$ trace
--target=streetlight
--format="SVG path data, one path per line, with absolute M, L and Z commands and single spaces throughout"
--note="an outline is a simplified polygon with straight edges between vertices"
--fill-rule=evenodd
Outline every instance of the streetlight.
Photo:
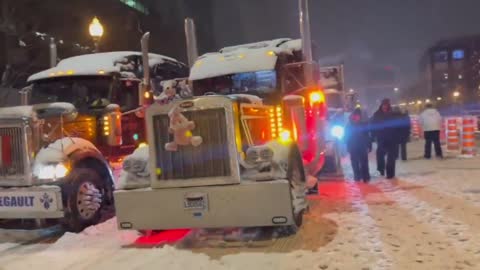
M 398 86 L 397 88 L 396 86 L 394 89 L 394 92 L 398 92 L 399 90 Z
M 430 99 L 426 99 L 425 101 L 426 103 L 430 103 L 432 101 Z
M 437 97 L 437 101 L 441 101 L 442 99 L 442 97 Z
M 460 92 L 459 91 L 455 91 L 453 94 L 453 98 L 454 97 L 456 98 L 460 96 Z
M 423 102 L 420 100 L 418 100 L 417 103 L 417 105 L 421 105 Z
M 104 31 L 103 27 L 97 17 L 94 17 L 89 26 L 89 33 L 92 38 L 94 42 L 95 50 L 95 52 L 98 52 L 98 43 L 100 39 L 103 35 Z

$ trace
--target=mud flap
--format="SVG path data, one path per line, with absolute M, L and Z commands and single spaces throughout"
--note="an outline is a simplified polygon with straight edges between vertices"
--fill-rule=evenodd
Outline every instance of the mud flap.
M 328 179 L 335 178 L 339 178 L 343 177 L 343 170 L 341 164 L 341 156 L 339 142 L 335 141 L 327 141 L 327 147 L 325 159 L 325 164 L 322 170 L 319 175 L 319 179 L 323 179 L 328 178 Z

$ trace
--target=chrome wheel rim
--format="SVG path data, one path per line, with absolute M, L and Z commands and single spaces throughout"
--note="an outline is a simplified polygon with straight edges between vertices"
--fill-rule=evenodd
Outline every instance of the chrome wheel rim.
M 100 209 L 102 201 L 102 196 L 101 191 L 97 189 L 93 183 L 89 182 L 83 182 L 79 187 L 77 194 L 77 209 L 80 217 L 85 220 L 91 219 L 97 212 Z

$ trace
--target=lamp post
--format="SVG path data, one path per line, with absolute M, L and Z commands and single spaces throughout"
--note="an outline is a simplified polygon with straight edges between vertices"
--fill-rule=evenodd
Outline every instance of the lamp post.
M 103 35 L 104 31 L 103 27 L 97 17 L 94 17 L 91 22 L 89 26 L 89 33 L 92 38 L 94 42 L 94 52 L 98 52 L 99 50 L 99 41 Z

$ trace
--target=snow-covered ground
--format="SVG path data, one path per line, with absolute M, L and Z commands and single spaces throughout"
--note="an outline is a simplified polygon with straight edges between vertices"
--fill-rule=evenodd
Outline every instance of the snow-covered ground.
M 78 234 L 66 234 L 57 240 L 27 245 L 6 242 L 0 237 L 0 269 L 143 269 L 352 269 L 480 269 L 480 158 L 464 159 L 448 158 L 444 160 L 422 160 L 421 143 L 409 144 L 411 160 L 398 163 L 398 180 L 391 181 L 376 177 L 371 184 L 358 184 L 348 180 L 323 181 L 320 186 L 320 194 L 311 198 L 311 209 L 301 230 L 295 236 L 244 243 L 227 243 L 208 237 L 194 240 L 186 244 L 153 248 L 133 248 L 129 246 L 139 236 L 133 232 L 119 232 L 113 219 Z M 346 162 L 347 179 L 352 177 Z M 372 163 L 371 171 L 376 170 Z

